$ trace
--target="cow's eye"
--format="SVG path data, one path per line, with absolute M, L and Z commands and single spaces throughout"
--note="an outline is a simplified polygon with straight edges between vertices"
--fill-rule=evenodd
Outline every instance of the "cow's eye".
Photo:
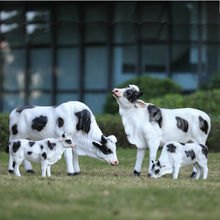
M 159 174 L 160 170 L 158 168 L 155 172 L 155 174 Z
M 68 144 L 72 144 L 72 141 L 70 140 L 66 140 L 64 141 Z

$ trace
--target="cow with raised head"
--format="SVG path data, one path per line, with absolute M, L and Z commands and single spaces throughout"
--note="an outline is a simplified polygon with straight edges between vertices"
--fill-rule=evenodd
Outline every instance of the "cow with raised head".
M 50 166 L 55 163 L 59 160 L 61 159 L 62 155 L 66 148 L 73 148 L 76 146 L 73 142 L 72 138 L 65 133 L 63 133 L 61 137 L 56 139 L 54 138 L 49 138 L 38 141 L 32 141 L 25 139 L 16 139 L 10 142 L 8 146 L 10 155 L 12 157 L 13 161 L 14 172 L 15 176 L 21 176 L 19 169 L 20 164 L 22 163 L 24 159 L 25 159 L 31 162 L 37 163 L 41 163 L 42 175 L 42 177 L 46 177 L 46 172 L 48 177 L 51 177 Z
M 203 171 L 203 179 L 207 179 L 208 171 L 207 161 L 208 159 L 208 150 L 207 146 L 201 144 L 195 143 L 191 143 L 183 144 L 176 142 L 173 141 L 166 143 L 163 148 L 161 154 L 157 162 L 152 161 L 152 178 L 157 178 L 162 176 L 166 174 L 173 174 L 173 179 L 177 179 L 178 177 L 180 167 L 188 166 L 190 165 L 194 165 L 196 169 L 197 172 L 196 179 L 199 179 L 200 176 Z
M 141 171 L 142 164 L 146 149 L 149 148 L 149 159 L 148 175 L 151 176 L 152 170 L 151 171 L 152 164 L 152 160 L 155 161 L 156 156 L 159 146 L 163 146 L 167 141 L 177 141 L 182 143 L 195 142 L 205 144 L 207 138 L 211 128 L 210 117 L 205 112 L 195 109 L 190 108 L 170 109 L 161 108 L 151 103 L 146 103 L 139 99 L 143 94 L 136 85 L 130 85 L 129 87 L 120 89 L 118 88 L 113 89 L 113 95 L 116 99 L 119 106 L 119 110 L 128 140 L 132 144 L 136 145 L 137 149 L 137 156 L 134 171 L 134 176 L 139 176 Z M 192 177 L 196 176 L 196 172 L 193 172 Z
M 76 175 L 80 173 L 80 169 L 78 161 L 78 155 L 83 156 L 87 156 L 101 160 L 106 162 L 113 166 L 115 166 L 119 164 L 116 153 L 116 144 L 117 140 L 115 136 L 112 135 L 107 137 L 104 136 L 97 124 L 94 116 L 90 109 L 83 103 L 76 101 L 71 101 L 55 106 L 46 107 L 34 106 L 26 106 L 14 109 L 11 113 L 9 125 L 10 135 L 9 142 L 15 139 L 41 140 L 47 138 L 58 138 L 65 132 L 70 135 L 76 145 L 75 149 L 66 149 L 64 153 L 66 162 L 68 175 Z M 29 172 L 34 172 L 30 163 L 24 159 L 25 170 Z M 13 161 L 11 157 L 9 159 L 9 172 L 13 174 Z

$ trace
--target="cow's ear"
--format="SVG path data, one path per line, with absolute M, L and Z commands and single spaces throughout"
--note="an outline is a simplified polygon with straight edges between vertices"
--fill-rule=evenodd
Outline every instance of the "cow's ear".
M 141 100 L 137 100 L 135 103 L 135 106 L 141 108 L 146 108 L 147 107 L 146 103 Z
M 138 99 L 142 96 L 144 92 L 142 91 L 138 93 L 137 98 Z
M 106 144 L 107 142 L 107 140 L 105 136 L 103 134 L 101 137 L 101 142 L 102 144 Z
M 100 149 L 101 146 L 102 148 L 102 145 L 98 142 L 95 141 L 91 143 L 96 147 Z

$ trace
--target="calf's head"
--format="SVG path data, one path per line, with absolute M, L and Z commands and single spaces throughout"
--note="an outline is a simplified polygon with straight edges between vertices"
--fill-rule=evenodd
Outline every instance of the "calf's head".
M 145 107 L 145 105 L 141 100 L 137 100 L 143 95 L 143 92 L 139 92 L 139 88 L 135 85 L 129 85 L 129 87 L 120 89 L 118 88 L 112 89 L 113 95 L 116 99 L 119 105 L 125 107 L 129 107 L 133 105 L 135 105 L 141 107 Z
M 151 170 L 152 170 L 151 178 L 156 178 L 161 177 L 161 176 L 166 174 L 165 168 L 164 170 L 165 165 L 161 165 L 159 160 L 155 162 L 152 160 L 152 166 Z
M 118 158 L 117 160 L 116 149 L 116 144 L 117 140 L 115 136 L 112 135 L 107 137 L 106 138 L 103 134 L 101 137 L 101 142 L 95 141 L 91 143 L 95 146 L 95 152 L 94 152 L 99 160 L 105 161 L 109 163 L 109 164 L 113 166 L 117 166 L 119 163 Z
M 76 146 L 73 142 L 72 138 L 68 135 L 65 133 L 63 133 L 60 139 L 63 144 L 64 148 L 74 148 Z

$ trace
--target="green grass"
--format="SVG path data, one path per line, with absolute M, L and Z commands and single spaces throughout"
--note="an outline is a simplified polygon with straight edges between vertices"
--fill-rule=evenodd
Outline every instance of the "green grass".
M 167 175 L 158 179 L 151 179 L 147 177 L 148 154 L 143 164 L 141 178 L 136 178 L 132 177 L 133 170 L 136 157 L 136 149 L 119 149 L 117 153 L 120 164 L 116 167 L 112 167 L 105 163 L 88 157 L 80 157 L 81 176 L 69 177 L 66 174 L 66 167 L 64 157 L 51 167 L 52 178 L 42 178 L 41 173 L 40 164 L 33 164 L 36 175 L 26 174 L 22 164 L 20 168 L 22 177 L 20 178 L 14 176 L 7 173 L 8 159 L 8 154 L 0 151 L 0 219 L 5 220 L 13 219 L 20 220 L 31 220 L 40 219 L 55 220 L 60 219 L 64 220 L 73 219 L 91 219 L 95 220 L 100 219 L 149 219 L 147 220 L 156 219 L 182 219 L 205 220 L 220 219 L 220 153 L 209 153 L 209 174 L 207 180 L 193 180 L 189 178 L 193 167 L 181 168 L 178 180 L 173 180 L 171 175 Z

